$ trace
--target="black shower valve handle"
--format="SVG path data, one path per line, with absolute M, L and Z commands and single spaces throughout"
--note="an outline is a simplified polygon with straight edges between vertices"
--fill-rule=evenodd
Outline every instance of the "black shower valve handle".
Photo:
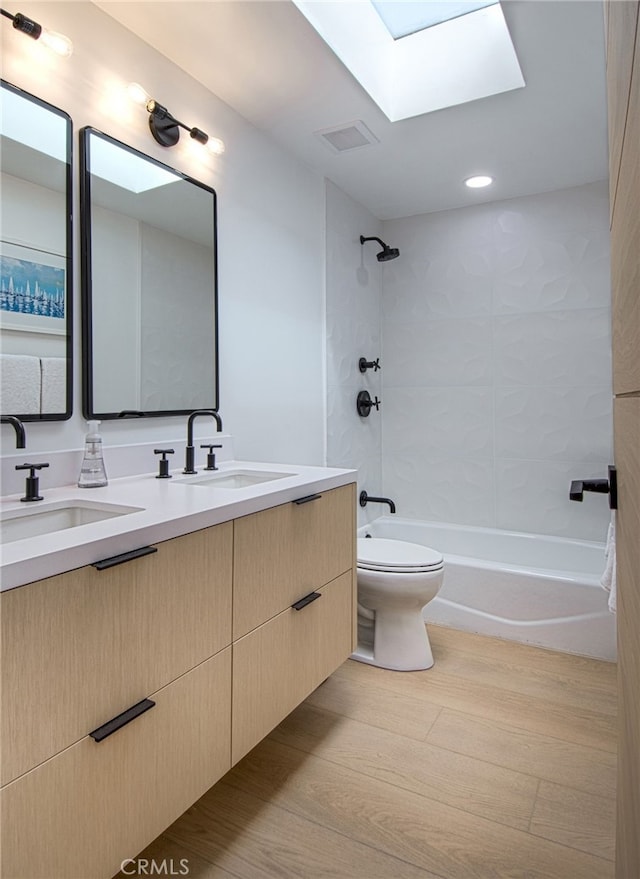
M 362 417 L 368 417 L 372 408 L 375 408 L 378 412 L 381 401 L 377 396 L 373 400 L 367 390 L 363 390 L 358 393 L 357 397 L 356 406 L 358 414 Z
M 372 369 L 376 372 L 381 369 L 379 361 L 379 357 L 372 361 L 367 361 L 365 357 L 361 357 L 358 363 L 360 372 L 365 373 L 368 369 Z

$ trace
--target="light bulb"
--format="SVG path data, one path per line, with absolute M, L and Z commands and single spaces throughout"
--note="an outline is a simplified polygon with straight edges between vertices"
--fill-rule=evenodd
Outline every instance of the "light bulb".
M 220 139 L 215 137 L 209 137 L 207 144 L 207 149 L 215 155 L 222 155 L 225 151 L 225 146 L 224 142 Z
M 493 182 L 493 178 L 489 176 L 483 175 L 479 175 L 477 176 L 473 176 L 468 178 L 464 181 L 466 186 L 470 188 L 480 188 L 485 187 L 489 185 Z
M 63 34 L 57 33 L 43 28 L 39 40 L 49 49 L 62 57 L 69 57 L 73 51 L 73 45 L 71 40 Z
M 129 97 L 136 103 L 145 106 L 150 101 L 150 97 L 143 87 L 139 84 L 135 82 L 131 82 L 127 89 Z

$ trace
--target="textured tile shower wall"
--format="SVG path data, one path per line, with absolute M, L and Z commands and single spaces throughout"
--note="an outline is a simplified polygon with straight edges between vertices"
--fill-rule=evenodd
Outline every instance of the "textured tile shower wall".
M 458 210 L 384 222 L 382 238 L 402 250 L 400 258 L 384 266 L 382 324 L 383 350 L 383 488 L 396 500 L 400 516 L 591 539 L 604 540 L 609 516 L 606 498 L 591 494 L 580 504 L 568 501 L 570 479 L 605 475 L 612 456 L 608 186 L 601 183 Z
M 376 495 L 382 491 L 381 439 L 382 427 L 381 414 L 373 411 L 368 418 L 361 418 L 356 411 L 356 397 L 359 390 L 368 389 L 372 397 L 381 395 L 380 373 L 359 373 L 358 360 L 361 355 L 373 360 L 381 354 L 380 327 L 381 323 L 382 269 L 375 257 L 377 251 L 375 243 L 360 245 L 359 236 L 381 235 L 381 223 L 364 208 L 327 180 L 326 201 L 326 240 L 327 258 L 326 269 L 327 359 L 327 465 L 359 469 L 358 487 Z M 365 510 L 359 509 L 359 524 L 378 517 L 385 508 L 369 505 Z

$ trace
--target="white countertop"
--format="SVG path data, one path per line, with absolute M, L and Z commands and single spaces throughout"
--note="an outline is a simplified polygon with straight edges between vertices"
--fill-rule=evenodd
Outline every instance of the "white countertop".
M 259 511 L 315 493 L 339 487 L 356 481 L 357 470 L 237 461 L 226 461 L 218 466 L 220 476 L 226 471 L 247 470 L 292 474 L 285 477 L 239 489 L 190 484 L 180 469 L 172 470 L 172 479 L 156 479 L 156 472 L 114 479 L 104 488 L 81 489 L 74 485 L 43 489 L 44 500 L 26 506 L 45 510 L 47 505 L 74 500 L 139 507 L 141 511 L 7 543 L 1 547 L 0 576 L 0 592 L 98 561 Z M 0 499 L 2 515 L 14 510 L 25 511 L 25 505 L 18 494 Z M 194 481 L 206 475 L 201 468 Z

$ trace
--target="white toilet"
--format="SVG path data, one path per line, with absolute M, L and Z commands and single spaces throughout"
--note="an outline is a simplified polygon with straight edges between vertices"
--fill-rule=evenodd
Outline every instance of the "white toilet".
M 404 541 L 366 537 L 357 539 L 358 627 L 358 647 L 350 658 L 386 669 L 407 671 L 429 669 L 434 662 L 430 645 L 421 610 L 439 591 L 444 575 L 443 555 L 433 549 Z

